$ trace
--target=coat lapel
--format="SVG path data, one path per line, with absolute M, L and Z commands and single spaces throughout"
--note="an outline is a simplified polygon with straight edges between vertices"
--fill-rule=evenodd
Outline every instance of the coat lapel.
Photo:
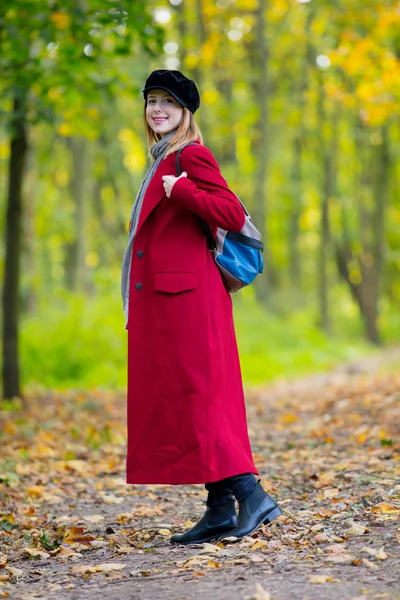
M 157 169 L 148 186 L 145 195 L 136 233 L 137 235 L 143 224 L 158 204 L 165 196 L 165 192 L 162 179 L 162 176 L 167 175 L 176 175 L 173 166 L 173 160 L 170 155 L 167 159 L 163 160 Z

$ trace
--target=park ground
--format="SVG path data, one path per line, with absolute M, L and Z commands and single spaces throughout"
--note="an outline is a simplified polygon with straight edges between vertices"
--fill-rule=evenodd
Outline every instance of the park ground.
M 204 511 L 205 493 L 202 486 L 126 486 L 124 476 L 125 434 L 125 395 L 104 390 L 56 392 L 30 389 L 24 403 L 3 404 L 1 412 L 0 504 L 0 598 L 28 599 L 115 600 L 200 600 L 212 598 L 220 600 L 364 600 L 377 599 L 400 600 L 400 380 L 398 352 L 391 351 L 356 364 L 342 366 L 331 373 L 247 389 L 249 429 L 256 463 L 264 486 L 279 501 L 284 513 L 278 520 L 237 544 L 212 543 L 186 547 L 169 545 L 169 536 L 191 526 Z

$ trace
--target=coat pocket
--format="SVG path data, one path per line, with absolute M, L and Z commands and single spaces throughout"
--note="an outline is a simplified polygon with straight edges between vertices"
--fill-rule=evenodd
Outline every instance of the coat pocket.
M 176 294 L 194 289 L 197 287 L 197 278 L 194 273 L 186 272 L 162 272 L 158 273 L 155 273 L 154 282 L 154 290 L 160 292 L 172 294 Z

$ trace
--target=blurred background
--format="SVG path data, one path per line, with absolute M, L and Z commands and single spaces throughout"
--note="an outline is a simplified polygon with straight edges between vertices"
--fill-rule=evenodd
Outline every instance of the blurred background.
M 143 128 L 143 83 L 154 68 L 179 69 L 198 83 L 202 104 L 196 116 L 206 144 L 214 153 L 229 184 L 247 206 L 265 241 L 265 272 L 252 287 L 234 295 L 236 323 L 245 383 L 249 385 L 328 368 L 334 364 L 364 356 L 380 345 L 393 346 L 400 340 L 400 122 L 400 2 L 392 0 L 63 0 L 5 0 L 0 7 L 0 138 L 1 266 L 3 330 L 3 386 L 6 399 L 29 387 L 121 387 L 125 386 L 126 336 L 119 289 L 120 267 L 127 237 L 127 227 L 131 206 L 149 163 Z

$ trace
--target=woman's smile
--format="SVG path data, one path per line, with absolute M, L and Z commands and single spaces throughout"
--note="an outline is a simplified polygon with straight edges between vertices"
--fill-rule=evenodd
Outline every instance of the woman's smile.
M 161 136 L 165 136 L 173 130 L 177 128 L 182 118 L 183 111 L 182 107 L 169 93 L 164 90 L 152 90 L 147 97 L 146 114 L 147 123 L 155 133 Z

